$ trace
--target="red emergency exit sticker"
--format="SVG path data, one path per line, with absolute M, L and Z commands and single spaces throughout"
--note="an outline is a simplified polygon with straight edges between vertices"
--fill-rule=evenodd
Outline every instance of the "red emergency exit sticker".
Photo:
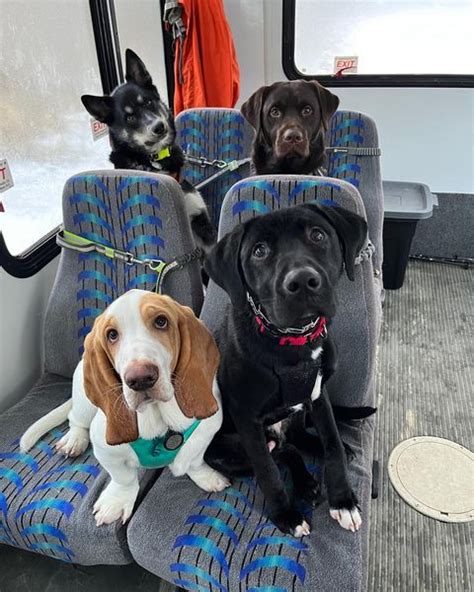
M 108 129 L 107 125 L 91 117 L 90 122 L 93 139 L 95 141 L 108 134 Z
M 0 159 L 0 193 L 6 191 L 15 185 L 14 184 L 10 169 L 8 164 L 7 159 Z
M 334 60 L 334 75 L 343 75 L 353 73 L 357 73 L 358 65 L 358 56 L 336 56 Z

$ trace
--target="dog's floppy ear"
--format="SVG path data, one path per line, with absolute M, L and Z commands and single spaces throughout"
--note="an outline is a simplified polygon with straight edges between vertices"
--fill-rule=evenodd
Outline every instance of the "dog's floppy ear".
M 307 204 L 307 206 L 321 213 L 335 229 L 342 246 L 345 268 L 348 278 L 352 281 L 354 280 L 355 266 L 355 259 L 364 245 L 367 237 L 367 223 L 362 217 L 342 207 L 322 206 L 311 204 Z
M 319 103 L 321 107 L 322 120 L 325 131 L 329 128 L 329 123 L 332 116 L 336 112 L 340 102 L 338 97 L 332 93 L 326 88 L 316 81 L 308 81 L 308 84 L 310 84 L 316 92 L 318 96 Z
M 126 49 L 126 71 L 125 78 L 127 82 L 134 82 L 138 85 L 144 87 L 149 87 L 153 86 L 152 78 L 141 59 L 130 49 Z
M 202 321 L 198 320 L 190 308 L 177 304 L 178 310 L 178 324 L 180 336 L 180 347 L 176 367 L 174 373 L 174 385 L 177 402 L 184 415 L 189 418 L 204 419 L 214 415 L 218 409 L 218 404 L 213 394 L 213 383 L 219 363 L 220 358 L 217 346 L 211 334 Z
M 227 234 L 205 254 L 204 263 L 204 269 L 213 281 L 226 291 L 233 303 L 237 302 L 243 297 L 245 297 L 245 292 L 240 271 L 240 253 L 242 241 L 248 222 L 240 224 Z
M 107 96 L 100 96 L 84 95 L 80 97 L 84 106 L 89 113 L 91 115 L 100 122 L 110 125 L 113 119 L 113 97 Z
M 106 440 L 109 445 L 116 445 L 130 442 L 138 439 L 138 429 L 136 413 L 131 411 L 126 405 L 123 395 L 121 380 L 114 368 L 113 364 L 105 347 L 104 322 L 104 316 L 100 315 L 95 321 L 92 331 L 87 335 L 84 345 L 83 366 L 84 386 L 86 395 L 92 403 L 103 411 L 106 417 Z
M 241 107 L 241 113 L 256 131 L 257 135 L 259 135 L 261 131 L 261 123 L 262 107 L 268 91 L 270 87 L 268 86 L 264 86 L 255 91 L 251 96 Z

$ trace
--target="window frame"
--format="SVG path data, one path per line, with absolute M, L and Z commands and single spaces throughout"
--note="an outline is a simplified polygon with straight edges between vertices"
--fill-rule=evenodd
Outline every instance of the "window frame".
M 337 78 L 331 75 L 305 74 L 299 71 L 296 65 L 294 52 L 295 48 L 296 0 L 282 0 L 282 66 L 286 76 L 290 80 L 302 79 L 307 80 L 317 80 L 325 86 L 334 87 L 414 87 L 451 88 L 474 88 L 474 75 L 442 74 L 438 75 L 428 74 L 386 74 L 351 74 Z
M 24 279 L 33 276 L 59 255 L 61 250 L 56 241 L 56 236 L 63 226 L 59 225 L 54 228 L 44 236 L 34 243 L 19 255 L 12 255 L 9 250 L 2 232 L 0 230 L 0 269 L 2 269 L 12 277 Z

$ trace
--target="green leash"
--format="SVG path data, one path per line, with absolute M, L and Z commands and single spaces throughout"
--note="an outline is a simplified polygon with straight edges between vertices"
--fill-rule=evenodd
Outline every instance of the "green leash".
M 198 246 L 192 251 L 179 256 L 168 262 L 161 259 L 145 258 L 147 259 L 139 259 L 129 252 L 120 250 L 113 247 L 109 247 L 98 242 L 90 240 L 63 229 L 56 235 L 56 241 L 59 246 L 71 250 L 82 253 L 96 252 L 113 260 L 119 260 L 130 266 L 133 265 L 143 265 L 158 275 L 155 288 L 155 292 L 162 293 L 164 282 L 167 275 L 171 272 L 182 268 L 187 264 L 200 259 L 202 256 L 202 251 Z

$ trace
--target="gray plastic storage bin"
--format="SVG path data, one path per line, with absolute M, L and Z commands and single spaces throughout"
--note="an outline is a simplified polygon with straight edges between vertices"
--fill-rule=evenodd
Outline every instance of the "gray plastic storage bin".
M 399 289 L 403 284 L 411 244 L 418 220 L 428 218 L 432 216 L 433 205 L 434 199 L 429 187 L 423 184 L 407 182 L 383 181 L 384 205 L 383 245 L 384 251 L 383 271 L 384 287 L 388 289 Z

